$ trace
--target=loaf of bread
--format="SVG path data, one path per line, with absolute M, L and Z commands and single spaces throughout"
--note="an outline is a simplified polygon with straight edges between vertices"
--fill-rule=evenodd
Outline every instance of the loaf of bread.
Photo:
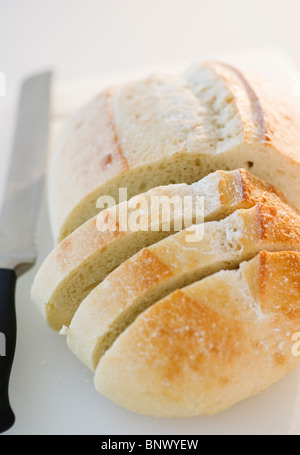
M 299 331 L 300 317 L 299 294 L 300 252 L 261 252 L 257 257 L 241 265 L 239 270 L 221 271 L 183 289 L 174 292 L 145 311 L 123 333 L 101 359 L 95 374 L 95 384 L 98 391 L 127 409 L 144 414 L 162 417 L 188 417 L 219 412 L 244 399 L 262 391 L 299 365 L 299 357 L 292 355 L 293 343 L 291 334 Z
M 300 115 L 271 83 L 243 73 L 225 64 L 208 62 L 188 69 L 183 75 L 153 75 L 146 79 L 110 88 L 86 105 L 69 120 L 50 158 L 49 168 L 48 191 L 50 218 L 55 239 L 61 240 L 83 223 L 97 214 L 96 201 L 103 194 L 111 196 L 118 202 L 119 188 L 127 188 L 128 198 L 154 187 L 174 183 L 194 183 L 212 171 L 244 168 L 281 189 L 290 203 L 300 208 L 298 195 L 300 190 L 299 176 L 300 164 Z
M 262 250 L 274 251 L 291 250 L 300 250 L 300 218 L 283 210 L 258 204 L 252 208 L 238 210 L 222 221 L 205 223 L 203 227 L 204 233 L 203 237 L 199 242 L 191 243 L 187 237 L 191 229 L 183 230 L 147 248 L 144 248 L 131 258 L 124 262 L 87 296 L 78 309 L 67 332 L 69 348 L 91 369 L 95 369 L 101 357 L 124 329 L 132 323 L 138 314 L 161 298 L 175 290 L 220 270 L 236 268 L 241 262 L 253 258 Z
M 300 326 L 300 114 L 271 83 L 222 63 L 206 62 L 192 67 L 180 75 L 153 75 L 146 79 L 108 88 L 69 119 L 49 160 L 48 181 L 48 203 L 53 236 L 57 244 L 41 266 L 33 282 L 32 297 L 51 328 L 65 335 L 68 346 L 78 358 L 94 372 L 96 389 L 120 405 L 135 412 L 162 417 L 181 417 L 216 413 L 265 389 L 300 363 L 300 359 L 292 354 L 292 336 Z M 175 196 L 190 203 L 183 208 L 172 205 L 166 214 L 157 207 L 154 221 L 145 209 L 152 206 L 154 198 L 171 200 Z M 108 209 L 98 202 L 101 197 L 115 201 Z M 120 188 L 126 189 L 128 199 L 119 200 Z M 199 201 L 203 202 L 200 220 L 197 213 Z M 129 222 L 130 218 L 138 222 L 133 229 Z
M 249 208 L 262 201 L 271 205 L 282 204 L 288 211 L 288 205 L 283 203 L 283 196 L 272 186 L 255 177 L 247 171 L 242 169 L 234 171 L 217 171 L 207 176 L 198 182 L 190 185 L 184 184 L 171 185 L 159 187 L 121 203 L 116 211 L 116 215 L 120 214 L 126 219 L 132 210 L 137 218 L 143 207 L 137 208 L 142 200 L 150 205 L 152 196 L 169 197 L 175 195 L 183 199 L 189 195 L 193 203 L 183 211 L 176 212 L 172 204 L 170 213 L 162 212 L 160 217 L 152 222 L 150 216 L 142 220 L 145 226 L 141 225 L 136 232 L 129 229 L 119 230 L 123 220 L 118 217 L 114 220 L 115 207 L 103 211 L 82 225 L 60 243 L 56 247 L 45 260 L 35 278 L 32 290 L 32 296 L 50 326 L 56 330 L 60 330 L 63 325 L 69 325 L 73 316 L 79 305 L 92 289 L 104 279 L 115 268 L 144 247 L 148 246 L 164 238 L 173 233 L 178 220 L 185 216 L 185 220 L 191 224 L 196 221 L 193 216 L 196 212 L 193 207 L 198 197 L 204 197 L 204 221 L 220 220 L 240 208 Z M 169 221 L 170 229 L 166 231 L 162 229 L 164 221 Z M 191 211 L 191 216 L 187 216 L 187 210 Z M 105 222 L 105 229 L 101 229 L 101 225 Z M 165 215 L 168 220 L 161 219 Z

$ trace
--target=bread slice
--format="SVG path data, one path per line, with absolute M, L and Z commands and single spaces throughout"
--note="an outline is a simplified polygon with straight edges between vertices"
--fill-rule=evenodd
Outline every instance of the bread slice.
M 133 322 L 137 315 L 155 302 L 176 289 L 180 288 L 222 269 L 234 269 L 243 261 L 251 259 L 262 250 L 274 251 L 295 249 L 300 251 L 300 218 L 292 212 L 288 213 L 280 206 L 267 206 L 258 204 L 252 208 L 238 210 L 222 221 L 204 223 L 204 238 L 195 243 L 190 242 L 188 236 L 195 226 L 179 232 L 153 245 L 143 249 L 123 263 L 89 294 L 79 307 L 73 318 L 67 333 L 67 342 L 71 350 L 91 369 L 95 369 L 101 357 L 125 328 Z
M 230 214 L 239 208 L 248 208 L 261 201 L 278 204 L 284 204 L 282 197 L 275 188 L 242 169 L 232 171 L 218 171 L 191 185 L 181 184 L 155 188 L 144 194 L 134 197 L 128 202 L 124 201 L 117 208 L 117 212 L 115 217 L 115 207 L 102 211 L 98 217 L 94 217 L 76 230 L 60 243 L 44 261 L 35 278 L 32 289 L 32 298 L 39 308 L 50 326 L 56 330 L 60 330 L 63 324 L 68 325 L 74 313 L 81 302 L 95 286 L 101 282 L 109 273 L 124 261 L 144 247 L 154 243 L 172 234 L 184 215 L 185 228 L 196 222 L 196 205 L 199 198 L 204 197 L 204 219 L 208 221 L 221 219 Z M 149 207 L 153 197 L 171 197 L 176 196 L 183 200 L 189 197 L 192 203 L 186 207 L 184 211 L 176 210 L 176 205 L 171 205 L 170 213 L 162 211 L 156 219 L 142 217 L 145 202 Z M 132 230 L 120 230 L 124 218 L 130 223 L 130 215 L 142 219 L 141 224 L 138 231 Z M 171 226 L 166 230 L 162 230 L 167 220 Z
M 229 170 L 243 167 L 277 187 L 284 193 L 289 202 L 300 210 L 299 195 L 300 189 L 300 115 L 269 81 L 264 83 L 253 80 L 236 69 L 221 63 L 209 62 L 192 68 L 185 74 L 174 76 L 155 74 L 146 79 L 110 88 L 73 115 L 67 123 L 49 160 L 48 196 L 49 210 L 53 234 L 56 240 L 61 240 L 97 213 L 96 201 L 102 195 L 112 196 L 118 204 L 119 187 L 128 189 L 128 198 L 154 187 L 174 183 L 192 183 L 218 169 Z
M 145 311 L 120 336 L 102 358 L 96 370 L 95 385 L 98 391 L 118 404 L 132 411 L 158 417 L 190 417 L 202 414 L 212 414 L 222 411 L 236 403 L 260 392 L 280 379 L 300 363 L 300 357 L 293 355 L 294 349 L 293 333 L 300 331 L 300 254 L 296 252 L 284 252 L 268 253 L 264 251 L 249 262 L 243 262 L 238 270 L 222 271 L 169 295 Z

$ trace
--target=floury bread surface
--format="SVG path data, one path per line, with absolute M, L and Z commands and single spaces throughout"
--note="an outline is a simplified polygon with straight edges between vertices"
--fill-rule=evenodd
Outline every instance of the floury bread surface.
M 53 235 L 57 244 L 40 268 L 34 281 L 32 295 L 50 327 L 65 335 L 70 348 L 95 374 L 95 386 L 99 392 L 129 410 L 159 417 L 184 417 L 216 413 L 267 388 L 300 363 L 300 358 L 293 354 L 292 336 L 300 328 L 300 116 L 283 95 L 268 82 L 222 63 L 208 62 L 191 67 L 179 75 L 154 74 L 144 79 L 108 88 L 69 119 L 49 160 L 48 179 L 48 203 Z M 153 197 L 190 197 L 190 205 L 181 212 L 172 207 L 169 220 L 158 209 L 155 223 L 144 215 L 143 202 L 149 203 Z M 96 202 L 101 196 L 114 198 L 114 206 L 99 213 Z M 204 198 L 203 223 L 196 219 L 194 211 L 198 197 Z M 124 228 L 124 215 L 141 220 L 139 229 Z M 129 200 L 118 204 L 119 188 L 126 188 Z M 184 222 L 179 229 L 174 228 L 184 217 Z M 164 229 L 166 220 L 170 228 Z
M 189 225 L 195 221 L 197 197 L 204 197 L 204 221 L 211 221 L 220 220 L 238 209 L 249 208 L 260 202 L 271 205 L 282 205 L 286 211 L 291 210 L 274 187 L 259 179 L 243 169 L 232 171 L 217 171 L 191 185 L 183 184 L 163 186 L 151 190 L 119 205 L 116 212 L 114 208 L 105 210 L 97 217 L 92 218 L 57 245 L 43 263 L 35 278 L 32 290 L 32 298 L 38 306 L 48 323 L 53 329 L 60 330 L 63 325 L 69 325 L 73 316 L 79 305 L 95 286 L 101 282 L 113 270 L 123 262 L 143 248 L 152 244 L 174 233 L 174 229 L 178 221 L 188 221 Z M 153 221 L 150 216 L 146 219 L 142 218 L 143 222 L 138 231 L 120 229 L 124 218 L 129 219 L 130 214 L 135 214 L 137 219 L 143 210 L 142 201 L 150 205 L 153 196 L 166 197 L 178 196 L 183 202 L 185 197 L 189 197 L 192 202 L 190 206 L 184 207 L 184 211 L 176 211 L 176 206 L 171 205 L 170 218 L 168 213 L 161 211 L 161 215 Z M 169 222 L 171 230 L 162 230 L 165 222 Z
M 97 213 L 96 202 L 100 195 L 110 195 L 118 202 L 119 187 L 127 188 L 129 198 L 154 187 L 174 183 L 193 183 L 213 171 L 245 168 L 274 185 L 283 192 L 291 204 L 300 209 L 299 199 L 300 187 L 299 171 L 300 167 L 300 115 L 269 81 L 261 81 L 225 64 L 212 62 L 191 67 L 186 73 L 176 76 L 154 74 L 146 79 L 110 88 L 88 104 L 70 118 L 50 156 L 48 177 L 48 197 L 51 222 L 55 239 L 60 240 Z
M 79 307 L 67 331 L 69 348 L 91 369 L 95 369 L 101 357 L 117 338 L 134 320 L 140 313 L 164 296 L 191 283 L 220 270 L 236 268 L 243 261 L 251 259 L 262 250 L 274 251 L 291 250 L 300 250 L 300 217 L 290 214 L 280 207 L 257 205 L 250 209 L 241 209 L 219 222 L 203 223 L 203 238 L 195 243 L 188 241 L 191 229 L 183 230 L 153 245 L 143 249 L 123 263 L 89 294 Z
M 249 262 L 242 263 L 238 271 L 222 271 L 181 290 L 177 290 L 142 313 L 129 328 L 124 331 L 100 361 L 95 374 L 95 385 L 99 392 L 127 409 L 144 414 L 162 417 L 189 417 L 220 412 L 240 401 L 264 390 L 300 364 L 300 358 L 293 355 L 293 345 L 292 334 L 299 331 L 300 321 L 299 291 L 300 285 L 300 252 L 281 252 L 271 253 L 263 252 Z

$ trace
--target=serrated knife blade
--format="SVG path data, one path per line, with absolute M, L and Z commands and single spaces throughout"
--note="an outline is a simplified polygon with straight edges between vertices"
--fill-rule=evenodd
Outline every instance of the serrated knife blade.
M 0 349 L 0 432 L 6 431 L 14 424 L 15 417 L 10 405 L 8 391 L 10 374 L 14 356 L 16 341 L 15 290 L 17 277 L 33 266 L 36 259 L 36 253 L 35 238 L 40 205 L 43 188 L 48 141 L 50 117 L 51 72 L 47 72 L 30 77 L 25 80 L 21 89 L 15 133 L 7 181 L 3 199 L 0 209 L 0 337 L 1 344 Z
M 30 265 L 34 263 L 36 254 L 34 241 L 35 237 L 36 223 L 43 186 L 46 154 L 49 126 L 51 73 L 47 72 L 28 78 L 22 85 L 14 140 L 9 173 L 2 206 L 0 208 L 0 267 L 11 268 L 15 269 L 18 274 L 23 271 L 19 268 L 24 264 Z

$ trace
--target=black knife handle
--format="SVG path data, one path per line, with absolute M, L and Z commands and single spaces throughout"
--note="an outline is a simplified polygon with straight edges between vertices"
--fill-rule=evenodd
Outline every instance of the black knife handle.
M 9 429 L 14 423 L 15 417 L 10 405 L 8 392 L 9 386 L 9 380 L 15 352 L 16 340 L 16 320 L 15 301 L 16 275 L 15 271 L 8 269 L 0 269 L 0 433 L 1 433 Z

